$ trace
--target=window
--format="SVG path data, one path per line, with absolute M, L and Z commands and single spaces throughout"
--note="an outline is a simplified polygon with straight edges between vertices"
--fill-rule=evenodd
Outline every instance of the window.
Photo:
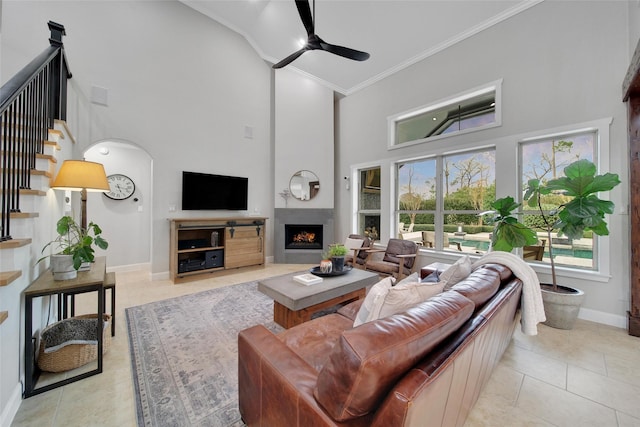
M 379 240 L 380 232 L 381 186 L 381 171 L 380 167 L 370 168 L 358 170 L 359 177 L 358 206 L 358 232 L 363 235 L 367 235 L 375 240 Z
M 563 168 L 577 159 L 585 159 L 595 162 L 594 158 L 598 139 L 598 134 L 596 130 L 588 130 L 575 133 L 560 134 L 522 141 L 520 145 L 520 162 L 522 166 L 520 185 L 524 192 L 529 179 L 538 179 L 543 183 L 548 180 L 564 176 Z M 587 269 L 597 269 L 597 262 L 594 249 L 594 239 L 591 232 L 586 233 L 582 239 L 571 240 L 563 236 L 559 236 L 554 232 L 552 238 L 555 264 Z M 539 239 L 546 241 L 548 237 L 541 227 L 543 226 L 542 218 L 538 211 L 524 205 L 523 209 L 525 225 L 538 230 Z M 542 206 L 546 214 L 559 205 L 569 200 L 569 197 L 559 194 L 550 194 L 542 197 Z M 548 245 L 543 256 L 543 262 L 548 262 Z
M 439 102 L 427 105 L 398 115 L 390 118 L 390 148 L 421 142 L 455 134 L 483 129 L 500 125 L 501 121 L 500 106 L 500 90 L 501 82 L 495 82 Z
M 477 215 L 486 210 L 495 198 L 495 150 L 471 151 L 397 163 L 396 168 L 397 177 L 396 181 L 398 232 L 422 232 L 422 246 L 440 249 L 472 252 L 485 251 L 488 247 L 489 237 L 492 227 L 483 224 L 483 218 Z

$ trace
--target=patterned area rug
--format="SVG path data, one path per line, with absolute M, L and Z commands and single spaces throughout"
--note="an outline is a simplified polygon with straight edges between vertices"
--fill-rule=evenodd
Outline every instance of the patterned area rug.
M 132 364 L 137 403 L 138 426 L 243 426 L 238 409 L 237 370 L 237 333 L 243 329 L 258 324 L 263 324 L 273 332 L 284 330 L 273 322 L 273 301 L 258 291 L 256 281 L 207 291 L 143 305 L 126 309 L 132 359 Z

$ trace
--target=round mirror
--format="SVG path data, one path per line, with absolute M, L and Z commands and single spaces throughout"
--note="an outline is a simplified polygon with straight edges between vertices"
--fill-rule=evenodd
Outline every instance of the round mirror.
M 313 199 L 320 189 L 319 179 L 313 172 L 306 170 L 302 170 L 295 173 L 290 179 L 289 188 L 292 196 L 297 199 L 302 201 Z

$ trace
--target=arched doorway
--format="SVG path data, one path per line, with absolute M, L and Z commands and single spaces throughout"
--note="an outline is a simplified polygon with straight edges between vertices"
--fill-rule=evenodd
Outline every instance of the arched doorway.
M 103 231 L 103 235 L 109 243 L 108 254 L 108 267 L 149 268 L 151 261 L 151 252 L 152 236 L 151 232 L 152 204 L 152 174 L 153 160 L 145 150 L 132 142 L 117 140 L 104 140 L 94 144 L 85 151 L 84 156 L 85 160 L 103 163 L 107 176 L 121 174 L 131 179 L 135 185 L 133 193 L 122 200 L 112 199 L 101 193 L 89 193 L 87 205 L 88 220 L 99 224 Z

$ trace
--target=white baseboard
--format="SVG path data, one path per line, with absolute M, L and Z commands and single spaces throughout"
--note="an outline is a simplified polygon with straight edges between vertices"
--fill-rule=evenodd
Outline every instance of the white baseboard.
M 17 383 L 6 406 L 5 406 L 0 414 L 0 427 L 10 427 L 14 418 L 17 413 L 21 403 L 22 399 L 22 387 L 20 383 Z
M 138 263 L 140 264 L 135 264 L 116 266 L 110 267 L 106 269 L 110 272 L 120 272 L 143 271 L 150 271 L 151 266 L 150 263 Z
M 627 317 L 613 314 L 585 308 L 580 308 L 578 318 L 620 328 L 627 329 L 627 324 L 628 320 Z

